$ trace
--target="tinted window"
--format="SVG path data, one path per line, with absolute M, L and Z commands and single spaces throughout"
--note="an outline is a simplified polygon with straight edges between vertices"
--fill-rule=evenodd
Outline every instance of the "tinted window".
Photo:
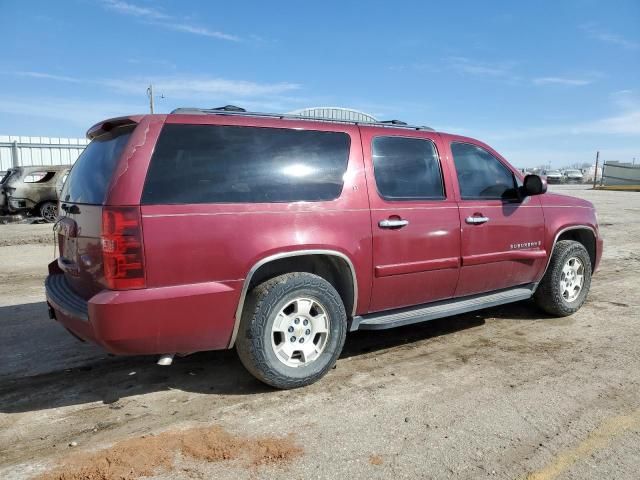
M 107 189 L 117 162 L 131 134 L 133 127 L 122 127 L 91 141 L 76 161 L 68 176 L 67 181 L 65 181 L 61 196 L 63 201 L 89 204 L 100 204 L 104 203 Z
M 339 197 L 343 186 L 343 176 L 347 167 L 349 152 L 349 137 L 345 133 L 266 128 L 200 125 L 166 125 L 163 129 L 152 158 L 143 194 L 143 203 L 151 204 L 202 203 L 224 203 L 318 201 L 331 200 Z
M 457 173 L 462 199 L 481 199 L 486 198 L 491 199 L 512 198 L 516 196 L 512 172 L 490 153 L 484 149 L 475 145 L 464 143 L 452 143 L 451 148 Z
M 387 137 L 377 137 L 373 139 L 372 149 L 374 172 L 377 188 L 381 197 L 391 200 L 436 199 L 444 199 L 444 192 L 439 160 L 433 142 L 422 139 L 391 136 Z

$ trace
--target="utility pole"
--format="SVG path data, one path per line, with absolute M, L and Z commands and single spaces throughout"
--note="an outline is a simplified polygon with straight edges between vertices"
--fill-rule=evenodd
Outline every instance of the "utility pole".
M 597 177 L 598 168 L 599 164 L 599 151 L 597 151 L 596 158 L 595 168 L 593 182 L 593 189 L 597 188 L 596 187 Z
M 149 99 L 149 101 L 150 113 L 153 114 L 154 112 L 154 103 L 153 86 L 151 83 L 147 89 L 147 95 Z

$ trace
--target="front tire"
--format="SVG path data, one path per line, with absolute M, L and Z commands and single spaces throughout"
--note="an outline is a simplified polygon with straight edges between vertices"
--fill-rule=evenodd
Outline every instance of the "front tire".
M 333 367 L 341 352 L 346 338 L 346 312 L 341 298 L 333 286 L 321 277 L 307 273 L 289 273 L 271 279 L 254 288 L 247 297 L 236 341 L 236 347 L 240 360 L 250 373 L 265 384 L 282 389 L 290 389 L 309 385 L 322 377 Z
M 578 311 L 585 301 L 590 287 L 592 273 L 590 256 L 584 246 L 579 242 L 567 240 L 558 241 L 553 251 L 550 263 L 544 276 L 534 295 L 534 299 L 537 305 L 547 313 L 559 317 L 568 316 Z

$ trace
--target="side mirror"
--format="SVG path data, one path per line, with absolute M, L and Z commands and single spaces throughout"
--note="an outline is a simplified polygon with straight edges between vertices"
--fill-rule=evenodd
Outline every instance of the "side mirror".
M 546 181 L 539 176 L 534 174 L 529 174 L 525 176 L 523 184 L 523 192 L 525 196 L 530 196 L 542 194 L 547 191 L 547 185 Z

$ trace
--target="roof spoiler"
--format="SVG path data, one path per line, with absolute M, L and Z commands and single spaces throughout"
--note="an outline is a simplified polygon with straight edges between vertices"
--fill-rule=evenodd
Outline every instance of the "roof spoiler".
M 108 119 L 95 124 L 87 131 L 86 135 L 89 140 L 92 140 L 104 134 L 109 132 L 118 127 L 137 124 L 142 119 L 143 115 L 134 115 L 136 116 L 115 117 L 117 118 Z

